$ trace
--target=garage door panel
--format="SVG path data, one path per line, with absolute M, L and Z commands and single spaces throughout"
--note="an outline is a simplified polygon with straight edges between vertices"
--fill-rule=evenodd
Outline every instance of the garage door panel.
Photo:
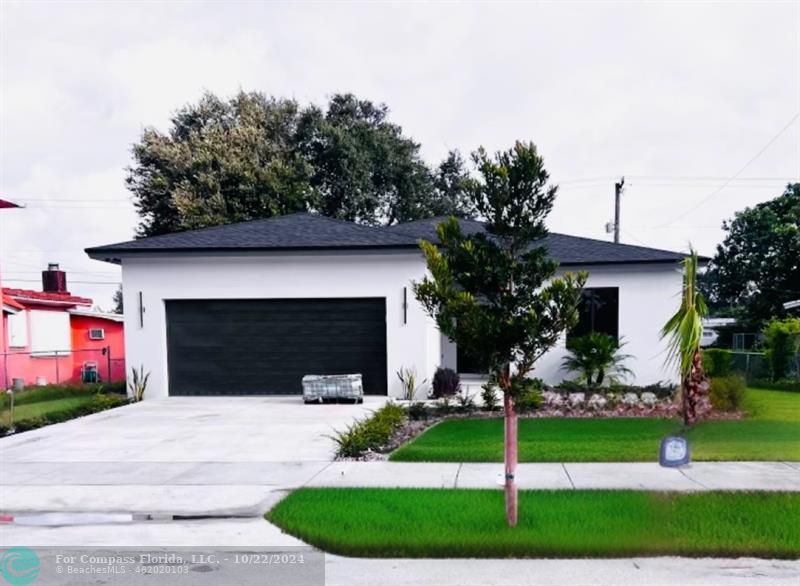
M 363 374 L 365 393 L 386 394 L 386 347 L 385 300 L 381 298 L 351 299 L 207 300 L 166 301 L 170 395 L 260 394 L 292 394 L 301 392 L 301 377 L 306 374 L 338 374 L 359 373 Z

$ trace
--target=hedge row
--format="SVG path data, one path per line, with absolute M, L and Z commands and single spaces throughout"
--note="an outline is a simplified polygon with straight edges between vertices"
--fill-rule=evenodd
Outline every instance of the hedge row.
M 16 405 L 29 404 L 77 396 L 84 396 L 88 394 L 115 394 L 122 395 L 126 394 L 126 381 L 111 383 L 83 384 L 55 384 L 31 387 L 14 393 L 14 401 Z M 0 408 L 4 409 L 8 407 L 10 400 L 7 394 L 3 393 L 0 397 Z
M 342 457 L 360 457 L 368 451 L 375 451 L 385 447 L 395 432 L 406 420 L 407 415 L 405 409 L 397 404 L 388 403 L 366 418 L 349 425 L 344 431 L 337 432 L 332 438 L 337 445 L 337 456 Z
M 14 422 L 14 431 L 18 433 L 65 421 L 120 406 L 129 402 L 126 396 L 115 394 L 95 394 L 89 402 L 80 405 L 51 412 L 40 416 L 23 419 Z M 0 435 L 5 435 L 9 431 L 4 421 L 0 426 Z

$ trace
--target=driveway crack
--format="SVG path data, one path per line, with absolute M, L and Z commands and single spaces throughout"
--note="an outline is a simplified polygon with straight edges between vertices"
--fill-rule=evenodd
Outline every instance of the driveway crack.
M 459 465 L 455 476 L 453 489 L 454 488 L 458 488 L 458 482 L 460 475 L 461 470 L 463 466 L 463 463 L 459 463 Z

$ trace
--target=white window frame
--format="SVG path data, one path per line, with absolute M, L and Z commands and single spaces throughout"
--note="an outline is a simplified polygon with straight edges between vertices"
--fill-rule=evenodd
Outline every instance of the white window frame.
M 9 314 L 7 323 L 8 327 L 8 342 L 9 348 L 26 348 L 28 345 L 28 322 L 25 310 L 13 313 Z
M 89 339 L 94 341 L 98 341 L 105 340 L 105 328 L 89 328 L 88 333 Z M 93 336 L 93 332 L 99 332 L 99 336 Z
M 32 356 L 63 356 L 70 354 L 71 344 L 71 336 L 70 315 L 65 311 L 30 310 L 30 348 Z

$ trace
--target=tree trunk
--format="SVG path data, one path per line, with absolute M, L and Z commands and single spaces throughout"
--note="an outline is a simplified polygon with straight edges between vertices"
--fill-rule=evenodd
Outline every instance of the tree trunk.
M 681 408 L 684 426 L 688 427 L 692 425 L 710 411 L 709 390 L 710 384 L 704 372 L 702 362 L 702 352 L 699 350 L 694 353 L 690 372 L 682 380 L 681 398 L 682 404 Z
M 505 419 L 504 438 L 505 482 L 505 499 L 507 523 L 509 527 L 516 527 L 518 518 L 518 491 L 515 477 L 518 458 L 518 422 L 513 399 L 509 393 L 505 391 L 504 396 Z

